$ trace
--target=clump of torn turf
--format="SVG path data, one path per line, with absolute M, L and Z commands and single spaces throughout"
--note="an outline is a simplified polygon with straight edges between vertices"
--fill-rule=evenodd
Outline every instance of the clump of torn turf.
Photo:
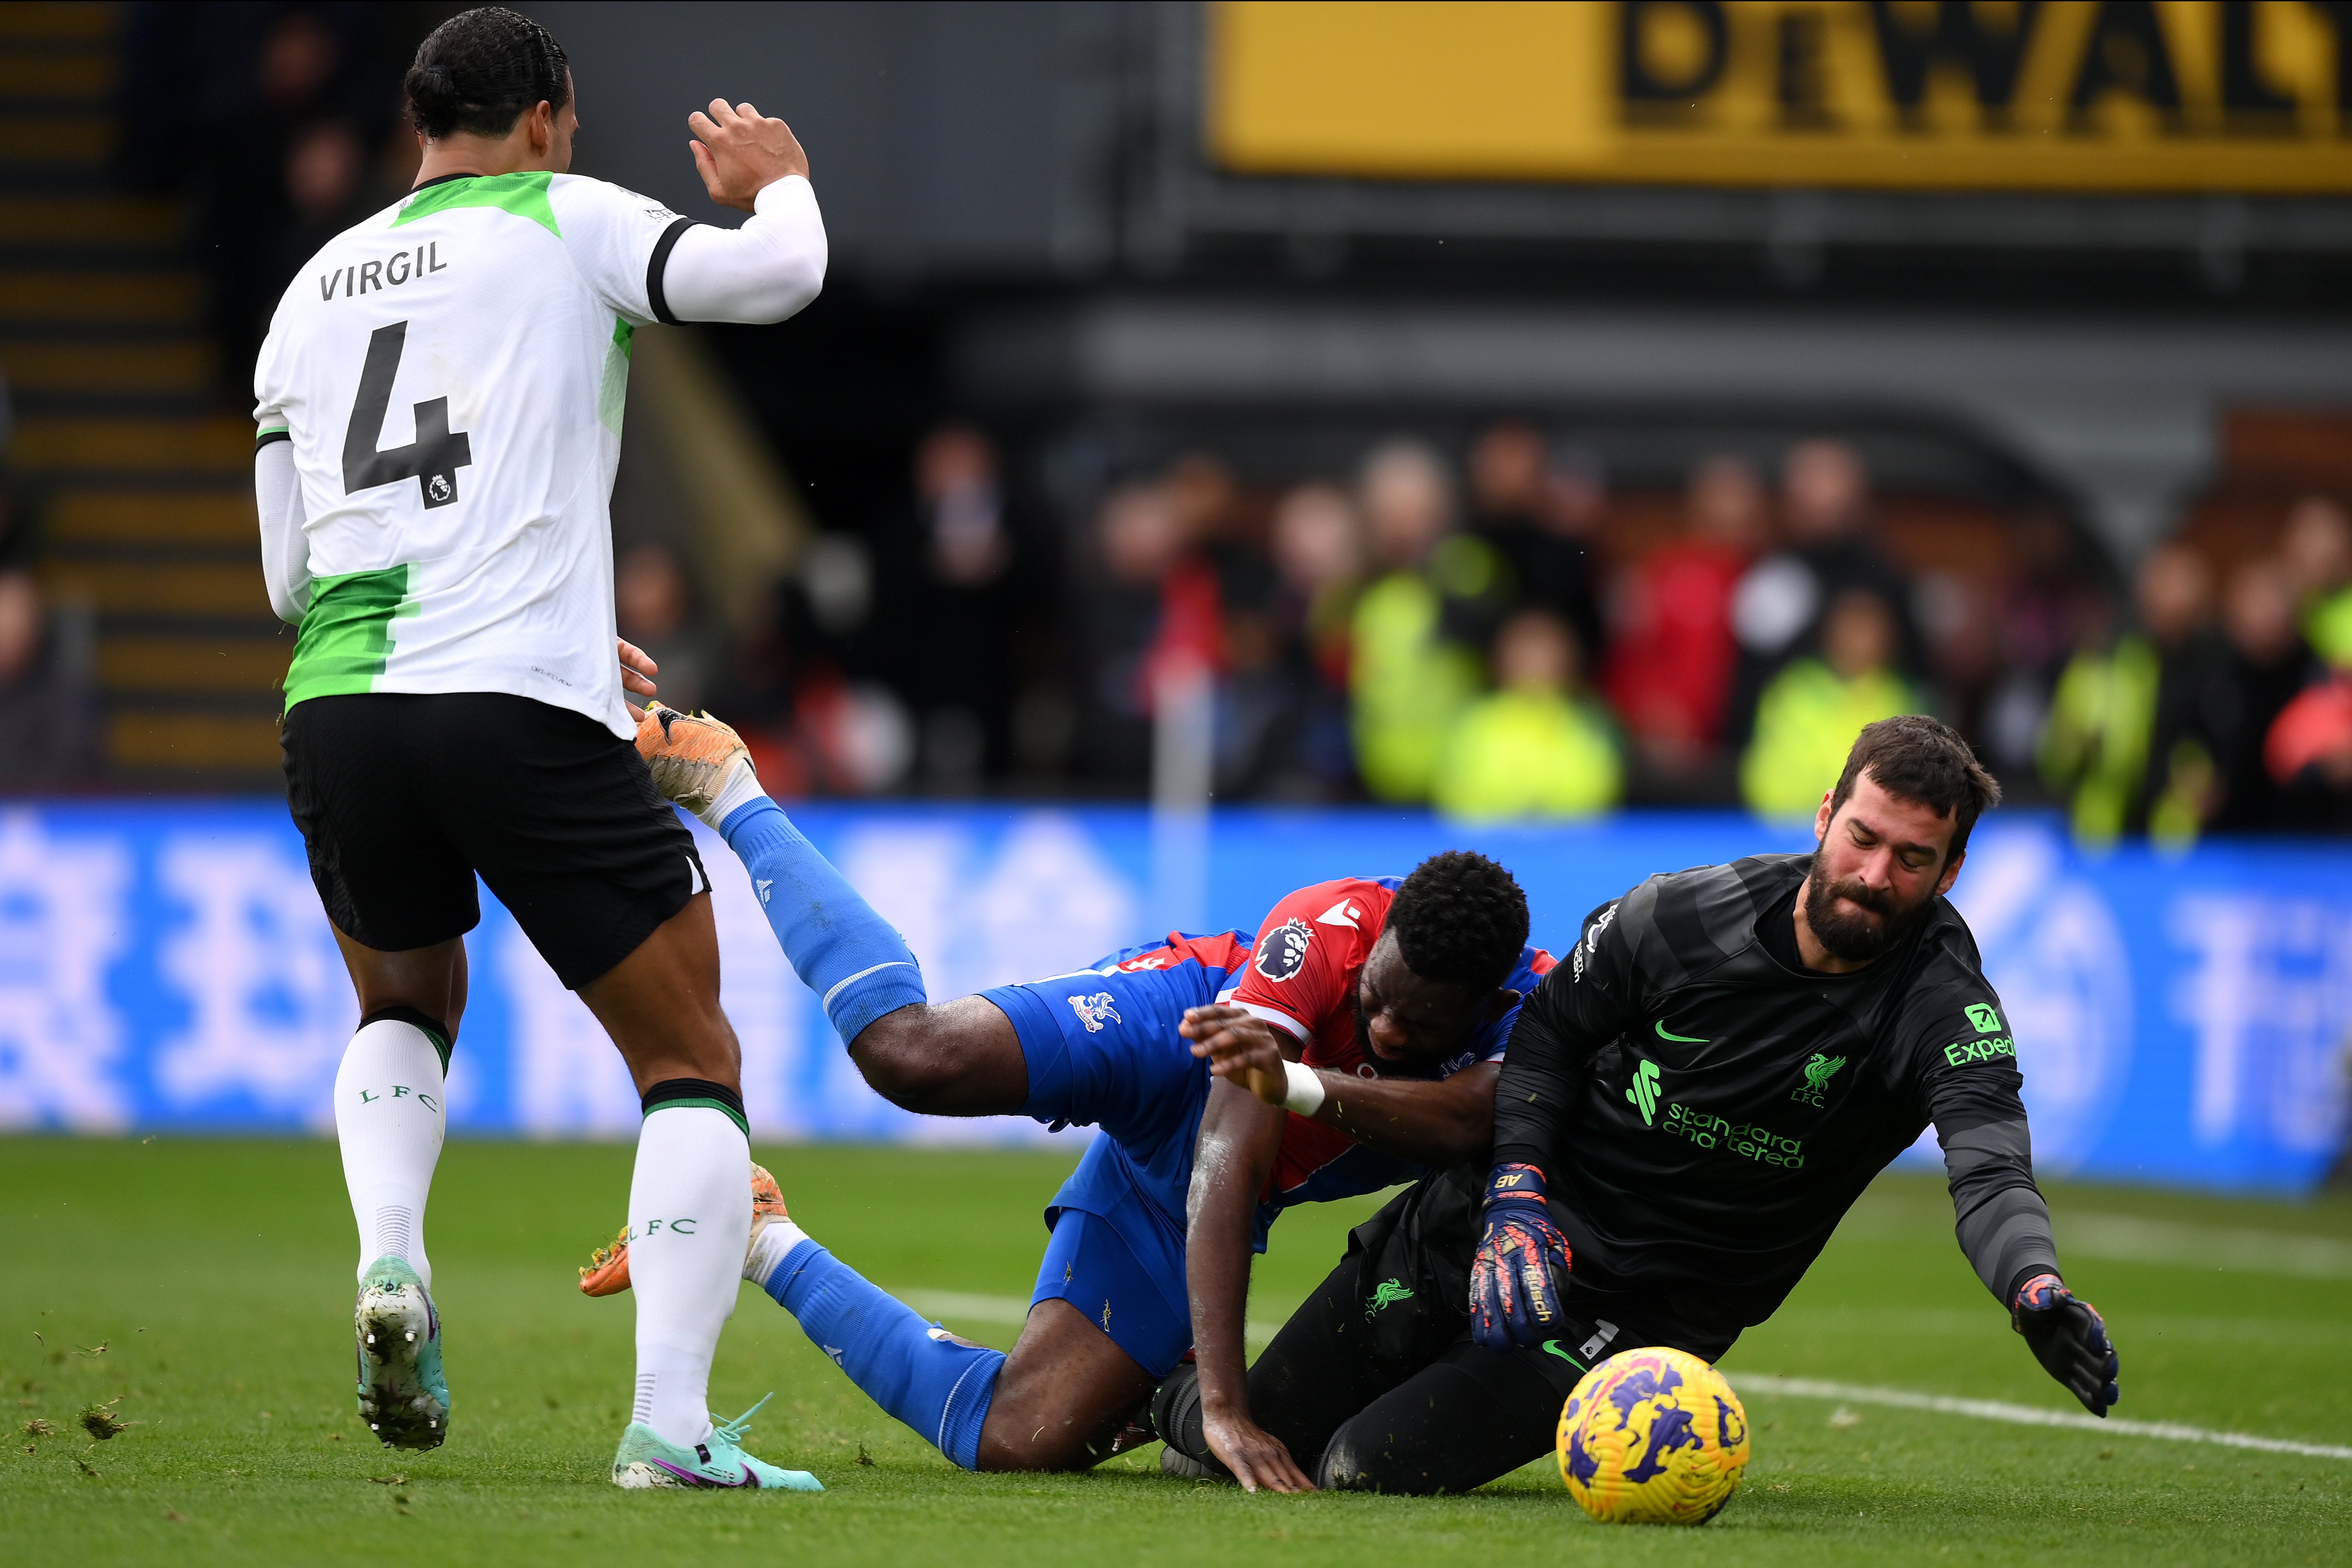
M 24 1422 L 21 1429 L 24 1436 L 32 1439 L 52 1436 L 57 1430 L 53 1424 L 43 1418 L 34 1417 Z
M 127 1429 L 131 1423 L 121 1421 L 112 1408 L 121 1396 L 118 1396 L 116 1399 L 86 1407 L 78 1416 L 79 1424 L 94 1438 L 102 1441 L 110 1439 Z

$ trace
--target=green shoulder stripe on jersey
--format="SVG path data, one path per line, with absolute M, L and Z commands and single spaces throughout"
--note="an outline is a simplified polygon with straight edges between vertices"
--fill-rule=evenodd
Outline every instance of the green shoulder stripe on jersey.
M 390 624 L 398 616 L 415 613 L 419 602 L 413 591 L 415 566 L 404 565 L 316 580 L 310 604 L 302 620 L 285 684 L 287 707 L 315 696 L 368 693 L 385 668 L 391 642 Z
M 604 369 L 599 398 L 598 415 L 600 422 L 618 438 L 622 432 L 629 366 L 633 352 L 634 328 L 627 321 L 617 319 Z
M 562 237 L 548 195 L 552 173 L 540 171 L 492 176 L 468 176 L 434 184 L 412 195 L 394 221 L 394 228 L 446 210 L 467 207 L 499 208 L 543 225 L 552 235 Z

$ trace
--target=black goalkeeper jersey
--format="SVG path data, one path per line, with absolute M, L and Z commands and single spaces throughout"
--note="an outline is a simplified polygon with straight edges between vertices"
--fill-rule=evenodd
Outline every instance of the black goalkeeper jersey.
M 1654 877 L 1589 915 L 1575 948 L 1523 1005 L 1497 1083 L 1495 1159 L 1538 1166 L 1572 1254 L 1573 1281 L 1600 1291 L 1660 1298 L 1682 1317 L 1733 1332 L 1768 1318 L 1797 1281 L 1864 1186 L 1932 1123 L 1945 1152 L 1964 1249 L 1990 1290 L 2004 1298 L 2029 1273 L 2057 1267 L 2045 1209 L 2035 1188 L 2011 1027 L 1964 922 L 1943 898 L 1881 958 L 1850 976 L 1803 969 L 1775 955 L 1759 932 L 1766 920 L 1788 922 L 1812 857 L 1774 854 Z

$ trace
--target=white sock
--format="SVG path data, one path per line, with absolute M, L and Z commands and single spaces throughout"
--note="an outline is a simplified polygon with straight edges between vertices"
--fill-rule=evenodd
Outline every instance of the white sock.
M 747 758 L 734 768 L 720 790 L 700 815 L 701 819 L 715 831 L 719 830 L 727 818 L 742 806 L 766 796 Z
M 788 1218 L 772 1219 L 751 1240 L 741 1277 L 765 1291 L 775 1270 L 794 1246 L 810 1239 L 805 1231 Z
M 636 1309 L 637 1381 L 633 1419 L 646 1424 L 667 1441 L 684 1447 L 701 1442 L 712 1429 L 707 1402 L 709 1372 L 720 1332 L 734 1309 L 751 1225 L 750 1155 L 747 1135 L 725 1112 L 705 1105 L 657 1104 L 642 1125 L 629 1201 L 630 1270 Z
M 426 1198 L 445 1135 L 444 1074 L 439 1054 L 425 1030 L 405 1021 L 381 1019 L 357 1030 L 344 1054 L 334 1082 L 334 1109 L 343 1166 L 360 1239 L 359 1275 L 379 1258 L 394 1257 L 408 1262 L 429 1287 L 432 1276 L 422 1237 Z

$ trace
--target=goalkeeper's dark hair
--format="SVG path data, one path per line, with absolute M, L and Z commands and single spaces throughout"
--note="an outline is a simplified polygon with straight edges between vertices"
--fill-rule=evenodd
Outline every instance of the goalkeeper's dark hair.
M 410 120 L 426 138 L 440 139 L 460 131 L 493 138 L 508 135 L 520 117 L 543 100 L 561 110 L 572 96 L 567 56 L 545 27 L 511 9 L 492 5 L 463 12 L 437 26 L 421 44 L 404 82 Z
M 1456 983 L 1476 992 L 1499 988 L 1516 967 L 1529 933 L 1529 915 L 1525 894 L 1508 871 L 1483 855 L 1469 852 L 1446 852 L 1426 859 L 1403 882 L 1391 907 L 1385 928 L 1396 934 L 1401 956 L 1413 974 L 1431 981 Z
M 1927 809 L 1954 822 L 1945 863 L 1965 852 L 1972 828 L 1982 813 L 2000 805 L 2001 788 L 1958 731 L 1932 716 L 1913 715 L 1886 718 L 1864 727 L 1853 747 L 1832 797 L 1832 817 L 1847 801 L 1865 771 L 1887 794 Z

